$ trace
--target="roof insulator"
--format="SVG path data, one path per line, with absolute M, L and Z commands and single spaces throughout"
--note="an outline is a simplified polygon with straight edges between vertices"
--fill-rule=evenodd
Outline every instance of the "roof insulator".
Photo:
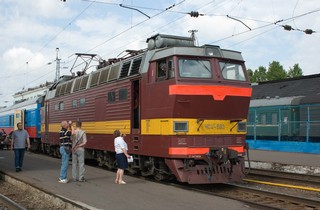
M 311 29 L 306 29 L 304 32 L 307 34 L 312 34 L 314 31 Z
M 189 13 L 191 17 L 198 17 L 199 16 L 199 12 L 195 11 L 192 11 Z
M 284 30 L 291 31 L 292 29 L 293 28 L 289 25 L 285 25 L 283 26 Z

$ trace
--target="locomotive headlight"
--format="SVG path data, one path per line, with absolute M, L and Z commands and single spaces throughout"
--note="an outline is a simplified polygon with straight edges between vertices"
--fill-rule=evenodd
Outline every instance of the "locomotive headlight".
M 239 122 L 238 125 L 238 132 L 246 132 L 246 122 Z
M 206 56 L 218 57 L 222 57 L 221 56 L 220 48 L 217 46 L 211 45 L 207 45 L 206 44 L 205 49 Z
M 174 132 L 188 132 L 188 122 L 174 122 Z

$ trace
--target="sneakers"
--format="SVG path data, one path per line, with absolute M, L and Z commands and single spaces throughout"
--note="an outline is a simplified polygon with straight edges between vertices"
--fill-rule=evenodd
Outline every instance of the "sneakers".
M 60 177 L 58 182 L 61 183 L 68 183 L 68 179 L 62 179 Z
M 74 182 L 83 182 L 87 181 L 83 178 L 78 179 L 80 180 L 77 179 L 73 179 Z

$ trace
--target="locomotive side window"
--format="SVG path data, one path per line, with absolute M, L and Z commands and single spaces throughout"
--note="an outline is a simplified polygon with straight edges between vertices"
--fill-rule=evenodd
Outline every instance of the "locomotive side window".
M 179 73 L 180 77 L 189 78 L 210 78 L 212 77 L 211 66 L 210 62 L 208 60 L 204 60 L 186 59 L 179 59 Z
M 120 89 L 119 92 L 119 101 L 122 101 L 127 100 L 128 92 L 128 90 L 126 89 Z
M 86 102 L 85 98 L 81 98 L 79 101 L 79 106 L 81 107 L 85 106 L 85 102 Z
M 226 62 L 219 62 L 220 70 L 222 75 L 224 79 L 229 80 L 233 80 L 246 81 L 246 80 L 243 68 L 242 69 L 242 65 L 234 63 Z
M 64 104 L 65 103 L 61 102 L 59 104 L 59 110 L 64 110 Z
M 115 102 L 115 92 L 108 92 L 108 102 L 110 103 Z
M 73 100 L 72 102 L 72 106 L 73 108 L 77 108 L 78 105 L 77 100 Z
M 157 80 L 162 80 L 166 79 L 167 66 L 166 61 L 165 59 L 163 60 L 158 61 L 157 66 Z
M 174 78 L 175 75 L 174 70 L 173 60 L 169 60 L 168 63 L 168 77 L 170 78 Z

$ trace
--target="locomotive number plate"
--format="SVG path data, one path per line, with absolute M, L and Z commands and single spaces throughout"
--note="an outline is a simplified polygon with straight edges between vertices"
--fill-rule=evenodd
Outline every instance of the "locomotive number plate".
M 221 130 L 225 129 L 225 125 L 223 124 L 218 124 L 215 123 L 211 124 L 205 124 L 205 128 L 207 129 L 216 130 Z

